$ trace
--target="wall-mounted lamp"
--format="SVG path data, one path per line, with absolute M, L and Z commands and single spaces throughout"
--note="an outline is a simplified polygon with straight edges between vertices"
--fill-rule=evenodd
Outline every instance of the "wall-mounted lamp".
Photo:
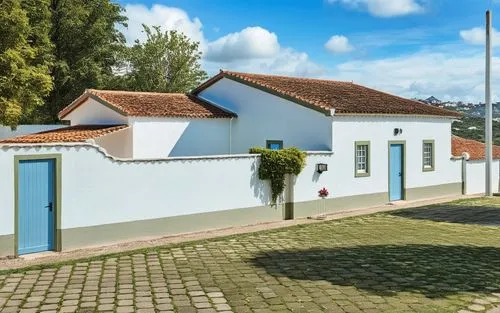
M 316 166 L 316 171 L 321 174 L 323 172 L 328 171 L 328 165 L 323 163 L 318 163 Z
M 394 136 L 401 135 L 403 132 L 404 131 L 400 128 L 394 128 Z

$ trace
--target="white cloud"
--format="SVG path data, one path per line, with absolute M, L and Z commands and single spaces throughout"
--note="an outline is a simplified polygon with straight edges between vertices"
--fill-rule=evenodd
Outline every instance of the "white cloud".
M 260 62 L 259 70 L 260 72 L 276 74 L 306 77 L 315 77 L 321 75 L 324 71 L 321 66 L 311 61 L 306 53 L 302 52 L 298 52 L 290 48 L 281 49 L 281 50 L 277 56 L 269 60 L 265 60 Z M 251 67 L 248 71 L 252 71 Z
M 202 28 L 203 26 L 201 22 L 198 18 L 191 19 L 187 13 L 182 9 L 156 4 L 149 8 L 141 4 L 127 4 L 125 7 L 125 14 L 128 18 L 128 27 L 120 29 L 124 34 L 128 44 L 131 45 L 136 39 L 143 40 L 145 39 L 145 35 L 142 30 L 143 30 L 142 24 L 145 24 L 149 26 L 161 26 L 163 31 L 170 30 L 180 31 L 193 40 L 198 41 L 203 49 L 205 45 L 205 40 Z
M 484 45 L 486 40 L 485 39 L 486 33 L 484 27 L 476 27 L 469 29 L 460 31 L 460 36 L 466 43 L 474 45 Z M 492 28 L 492 45 L 496 46 L 500 45 L 500 33 L 494 28 Z
M 203 23 L 197 18 L 191 18 L 187 12 L 181 9 L 157 4 L 149 7 L 139 4 L 126 4 L 125 9 L 125 15 L 129 18 L 128 27 L 120 29 L 124 34 L 130 46 L 136 39 L 145 40 L 145 35 L 142 31 L 142 23 L 150 26 L 160 25 L 164 31 L 169 30 L 176 30 L 184 33 L 192 40 L 200 42 L 200 47 L 203 53 L 202 66 L 211 74 L 215 74 L 221 68 L 244 71 L 300 76 L 317 76 L 323 73 L 323 68 L 311 61 L 306 53 L 296 51 L 288 47 L 281 47 L 276 34 L 259 26 L 248 27 L 238 32 L 225 35 L 211 42 L 206 39 L 203 32 Z M 215 32 L 220 31 L 216 27 Z
M 251 59 L 273 57 L 279 52 L 280 48 L 277 35 L 261 27 L 248 27 L 239 32 L 229 34 L 222 37 L 213 42 L 209 43 L 205 56 L 206 59 L 212 61 L 222 61 L 227 62 L 244 59 L 246 60 Z
M 295 51 L 294 49 L 288 48 L 282 48 L 275 56 L 267 58 L 254 59 L 242 61 L 224 62 L 211 62 L 204 60 L 203 63 L 204 68 L 211 74 L 216 74 L 220 68 L 237 71 L 257 73 L 285 75 L 303 77 L 318 77 L 324 73 L 323 67 L 311 61 L 307 53 Z
M 422 98 L 433 95 L 443 100 L 484 101 L 484 54 L 480 52 L 470 54 L 458 53 L 454 52 L 445 53 L 441 52 L 420 52 L 404 56 L 374 60 L 358 61 L 350 61 L 337 66 L 334 79 L 351 81 L 385 91 L 411 98 L 415 97 Z M 500 85 L 500 77 L 494 73 L 500 73 L 500 58 L 496 57 L 493 61 L 492 85 Z M 494 93 L 494 99 L 499 100 L 500 94 Z
M 371 15 L 379 17 L 388 17 L 401 16 L 420 13 L 424 12 L 424 7 L 419 0 L 327 0 L 330 4 L 336 3 L 340 3 L 347 6 L 355 8 L 361 8 L 367 10 Z
M 350 52 L 354 50 L 354 48 L 349 42 L 348 38 L 344 36 L 340 35 L 334 35 L 324 44 L 325 48 L 329 51 L 333 53 L 345 53 Z

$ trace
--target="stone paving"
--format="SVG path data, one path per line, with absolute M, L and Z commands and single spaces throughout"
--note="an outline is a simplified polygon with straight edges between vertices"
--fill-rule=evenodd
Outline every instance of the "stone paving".
M 488 225 L 488 221 L 500 216 L 500 202 L 470 200 L 456 203 L 297 226 L 281 229 L 132 252 L 36 269 L 0 274 L 0 312 L 271 312 L 337 312 L 341 313 L 410 312 L 496 312 L 495 306 L 500 305 L 500 227 Z M 460 210 L 469 215 L 471 210 L 475 211 L 473 223 L 455 216 Z M 447 212 L 453 216 L 454 221 L 444 220 Z M 436 213 L 441 220 L 435 222 Z

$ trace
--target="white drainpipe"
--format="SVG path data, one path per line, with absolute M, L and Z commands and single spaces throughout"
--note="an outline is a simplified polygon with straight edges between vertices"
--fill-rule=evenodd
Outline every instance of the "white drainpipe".
M 232 125 L 233 117 L 231 117 L 229 124 L 229 154 L 232 154 Z

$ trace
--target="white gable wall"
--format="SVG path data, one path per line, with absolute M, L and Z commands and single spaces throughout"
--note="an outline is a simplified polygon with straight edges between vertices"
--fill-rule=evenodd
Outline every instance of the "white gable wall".
M 76 108 L 65 117 L 64 116 L 64 120 L 70 120 L 71 125 L 92 124 L 98 125 L 107 124 L 127 124 L 128 119 L 126 117 L 91 98 L 88 98 L 87 100 Z
M 223 78 L 200 93 L 199 96 L 236 113 L 239 116 L 232 121 L 232 153 L 247 153 L 250 147 L 264 147 L 267 140 L 283 140 L 284 147 L 297 147 L 302 150 L 315 151 L 331 150 L 331 132 L 332 127 L 331 118 L 321 113 L 252 87 L 234 81 L 227 78 Z
M 229 154 L 229 119 L 194 119 L 172 118 L 138 117 L 130 117 L 130 124 L 133 128 L 133 157 L 138 159 L 151 158 L 162 158 L 170 156 L 193 156 L 206 155 Z

